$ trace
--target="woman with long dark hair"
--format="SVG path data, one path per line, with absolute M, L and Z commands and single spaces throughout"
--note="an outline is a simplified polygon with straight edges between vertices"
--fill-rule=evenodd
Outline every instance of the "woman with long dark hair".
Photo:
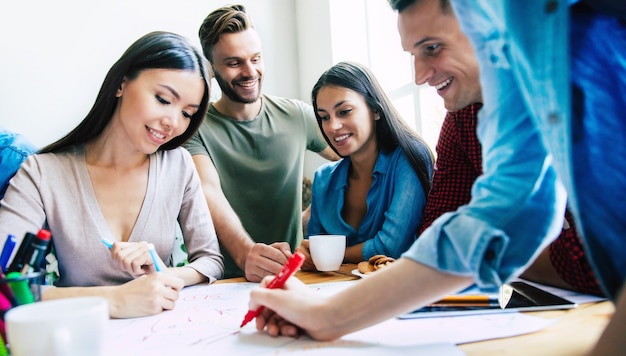
M 184 286 L 214 280 L 223 276 L 223 263 L 211 217 L 190 154 L 180 146 L 194 133 L 204 118 L 208 107 L 210 70 L 204 57 L 183 37 L 169 32 L 153 32 L 142 37 L 130 46 L 108 72 L 91 110 L 78 126 L 64 137 L 27 159 L 11 182 L 0 209 L 0 236 L 4 239 L 10 233 L 21 239 L 25 232 L 34 232 L 43 227 L 51 231 L 59 275 L 54 287 L 46 289 L 42 296 L 43 300 L 81 296 L 100 296 L 108 299 L 110 315 L 119 318 L 149 315 L 173 308 L 180 289 Z M 190 264 L 182 267 L 164 268 L 154 264 L 148 248 L 153 244 L 160 259 L 169 262 L 174 245 L 177 223 L 181 226 Z
M 319 126 L 327 142 L 339 156 L 344 157 L 341 161 L 328 163 L 317 170 L 313 179 L 311 214 L 306 235 L 339 234 L 347 236 L 347 246 L 344 262 L 357 263 L 379 254 L 397 258 L 414 242 L 416 230 L 421 218 L 427 195 L 430 188 L 434 158 L 426 143 L 403 123 L 398 113 L 370 70 L 362 65 L 351 62 L 340 62 L 322 74 L 312 91 L 312 101 Z M 300 250 L 308 254 L 308 241 L 304 240 Z M 315 269 L 308 257 L 304 269 Z

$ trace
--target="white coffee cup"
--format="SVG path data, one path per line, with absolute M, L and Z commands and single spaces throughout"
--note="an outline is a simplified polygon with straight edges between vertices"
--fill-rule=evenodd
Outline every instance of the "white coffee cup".
M 78 297 L 40 302 L 19 306 L 8 311 L 5 318 L 8 346 L 12 356 L 33 355 L 102 355 L 104 330 L 109 316 L 108 303 L 105 298 L 95 297 Z
M 346 246 L 346 235 L 313 235 L 309 237 L 309 248 L 311 256 L 317 270 L 320 271 L 334 271 L 339 270 L 344 258 Z

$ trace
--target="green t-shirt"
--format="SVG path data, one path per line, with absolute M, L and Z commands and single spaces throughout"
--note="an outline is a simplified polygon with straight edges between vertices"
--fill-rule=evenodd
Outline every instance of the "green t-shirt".
M 207 117 L 196 134 L 185 144 L 185 148 L 193 155 L 201 154 L 208 155 L 212 160 L 219 175 L 223 192 L 245 228 L 254 241 L 269 244 L 280 241 L 287 241 L 293 250 L 302 241 L 301 203 L 304 155 L 307 149 L 316 152 L 322 151 L 327 145 L 319 131 L 312 106 L 299 100 L 263 95 L 261 111 L 257 117 L 248 121 L 238 121 L 221 114 L 211 104 Z M 244 276 L 243 272 L 235 263 L 229 253 L 222 247 L 225 266 L 225 278 Z

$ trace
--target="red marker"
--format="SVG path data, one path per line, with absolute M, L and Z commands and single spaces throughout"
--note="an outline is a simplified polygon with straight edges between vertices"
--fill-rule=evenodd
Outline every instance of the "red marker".
M 282 269 L 266 287 L 266 288 L 271 289 L 282 288 L 288 278 L 294 274 L 302 265 L 306 257 L 300 252 L 295 252 L 288 260 Z M 244 326 L 249 322 L 259 315 L 263 311 L 263 306 L 262 306 L 255 310 L 249 310 L 245 316 L 240 328 Z

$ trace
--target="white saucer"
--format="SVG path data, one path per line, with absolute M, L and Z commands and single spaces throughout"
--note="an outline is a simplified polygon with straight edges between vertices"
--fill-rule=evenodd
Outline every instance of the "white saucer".
M 358 276 L 362 278 L 364 278 L 368 277 L 368 275 L 360 272 L 358 269 L 355 269 L 351 271 L 352 274 Z

